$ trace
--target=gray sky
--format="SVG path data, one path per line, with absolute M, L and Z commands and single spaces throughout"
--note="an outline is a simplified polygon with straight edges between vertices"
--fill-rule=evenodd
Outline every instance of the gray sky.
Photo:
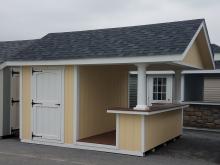
M 220 0 L 144 0 L 0 0 L 0 41 L 12 40 L 31 39 L 40 38 L 51 32 L 58 32 L 105 28 L 112 27 L 116 27 L 147 24 L 183 20 L 201 18 L 205 18 L 209 32 L 211 41 L 220 45 Z

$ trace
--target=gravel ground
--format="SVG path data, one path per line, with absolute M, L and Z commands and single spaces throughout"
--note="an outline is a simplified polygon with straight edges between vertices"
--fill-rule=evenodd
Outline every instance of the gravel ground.
M 158 147 L 154 153 L 148 152 L 145 157 L 139 157 L 108 153 L 65 148 L 48 146 L 29 144 L 21 143 L 15 139 L 0 139 L 0 164 L 9 165 L 75 165 L 141 165 L 205 165 L 220 164 L 220 133 L 207 132 L 203 131 L 194 131 L 184 130 L 183 136 L 175 142 L 171 142 L 165 147 Z

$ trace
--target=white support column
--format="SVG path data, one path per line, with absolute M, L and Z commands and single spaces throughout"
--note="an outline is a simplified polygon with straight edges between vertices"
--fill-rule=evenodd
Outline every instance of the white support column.
M 138 72 L 137 70 L 137 74 L 138 78 L 137 87 L 137 104 L 135 108 L 133 109 L 138 110 L 147 110 L 148 108 L 147 104 L 147 100 L 146 83 L 146 70 L 147 64 L 140 63 L 142 64 L 136 64 Z
M 182 100 L 181 101 L 182 89 L 182 84 L 181 77 L 182 79 L 181 70 L 175 70 L 175 84 L 174 82 L 175 86 L 175 90 L 174 94 L 175 92 L 174 99 L 175 104 L 176 103 L 180 103 Z

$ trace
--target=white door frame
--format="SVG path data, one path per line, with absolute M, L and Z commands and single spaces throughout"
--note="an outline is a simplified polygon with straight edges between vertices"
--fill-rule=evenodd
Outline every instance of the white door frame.
M 160 74 L 156 75 L 148 75 L 147 78 L 147 102 L 151 105 L 153 103 L 172 103 L 173 85 L 173 76 L 171 75 Z M 153 96 L 153 78 L 157 78 L 158 77 L 163 78 L 167 78 L 167 89 L 166 87 L 167 92 L 166 96 L 166 100 L 155 100 L 155 101 L 151 98 L 153 98 L 152 94 Z M 169 99 L 169 100 L 167 99 L 168 97 Z
M 60 105 L 61 111 L 61 140 L 59 141 L 56 140 L 52 141 L 54 140 L 40 139 L 41 138 L 34 139 L 32 138 L 33 141 L 46 142 L 65 143 L 64 142 L 64 108 L 65 110 L 64 103 L 64 77 L 65 79 L 64 74 L 64 68 L 66 67 L 62 66 L 35 66 L 31 67 L 31 71 L 33 69 L 39 70 L 48 69 L 61 70 L 61 82 L 62 86 L 61 89 L 62 87 L 61 98 L 61 107 Z M 34 86 L 34 82 L 32 74 L 31 77 L 31 101 L 33 97 Z M 31 132 L 33 132 L 33 109 L 31 106 Z

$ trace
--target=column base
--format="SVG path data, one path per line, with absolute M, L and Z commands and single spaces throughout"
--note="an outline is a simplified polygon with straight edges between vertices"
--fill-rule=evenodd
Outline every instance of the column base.
M 149 110 L 149 107 L 146 105 L 135 105 L 137 106 L 132 109 L 136 110 Z

